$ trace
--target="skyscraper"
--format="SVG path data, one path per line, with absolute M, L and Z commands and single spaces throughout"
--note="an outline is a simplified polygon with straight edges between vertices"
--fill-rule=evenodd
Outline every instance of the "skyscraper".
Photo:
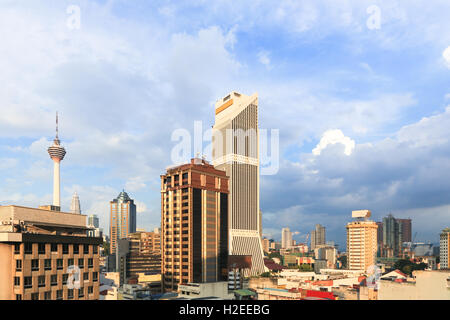
M 73 213 L 77 214 L 81 214 L 80 201 L 78 196 L 76 192 L 74 192 L 71 203 L 70 212 Z
M 311 231 L 311 251 L 312 251 L 317 247 L 321 245 L 325 245 L 326 244 L 326 240 L 325 227 L 319 224 L 316 224 L 315 226 L 315 230 Z
M 230 178 L 229 217 L 229 252 L 233 255 L 250 255 L 252 259 L 251 275 L 259 274 L 265 271 L 260 233 L 261 225 L 260 221 L 259 188 L 259 143 L 258 120 L 258 97 L 256 93 L 251 96 L 247 96 L 236 92 L 232 92 L 224 98 L 217 101 L 215 105 L 215 123 L 213 127 L 212 157 L 214 166 L 220 170 L 224 170 Z
M 283 228 L 282 231 L 282 243 L 281 245 L 283 249 L 287 249 L 291 247 L 292 247 L 292 233 L 291 233 L 289 228 Z
M 347 224 L 347 259 L 348 269 L 353 270 L 361 270 L 366 271 L 370 266 L 375 265 L 376 261 L 377 245 L 377 224 L 373 221 L 369 221 L 368 218 L 372 215 L 369 210 L 352 211 L 352 217 L 356 219 L 356 220 Z
M 97 215 L 93 214 L 92 214 L 88 216 L 88 224 L 89 226 L 93 226 L 95 228 L 99 228 L 99 219 Z
M 440 269 L 450 269 L 449 262 L 450 264 L 450 250 L 449 252 L 450 244 L 450 228 L 443 229 L 440 235 Z
M 54 163 L 54 171 L 53 194 L 53 203 L 54 209 L 59 211 L 61 206 L 60 205 L 60 162 L 63 160 L 66 153 L 65 148 L 60 145 L 60 141 L 58 137 L 58 114 L 56 114 L 56 135 L 54 140 L 53 145 L 48 148 L 48 152 L 50 156 Z
M 110 202 L 110 240 L 111 254 L 116 253 L 117 243 L 118 240 L 127 238 L 130 233 L 136 232 L 136 206 L 134 202 L 124 190 L 115 199 Z
M 195 158 L 186 164 L 167 168 L 166 174 L 161 176 L 161 236 L 163 287 L 163 291 L 177 291 L 179 284 L 226 281 L 228 273 L 228 185 L 229 179 L 224 171 L 216 169 L 205 160 Z
M 401 251 L 402 239 L 402 224 L 390 214 L 388 216 L 383 218 L 383 241 L 384 251 L 389 252 L 385 249 L 392 249 L 392 253 L 395 257 L 399 256 Z
M 397 219 L 397 220 L 401 225 L 402 233 L 401 240 L 402 244 L 404 242 L 411 242 L 412 240 L 412 220 L 410 219 Z

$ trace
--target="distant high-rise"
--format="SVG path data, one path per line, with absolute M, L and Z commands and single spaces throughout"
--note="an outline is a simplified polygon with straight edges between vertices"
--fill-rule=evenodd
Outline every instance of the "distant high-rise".
M 402 231 L 401 242 L 411 242 L 412 240 L 412 220 L 410 219 L 397 219 L 397 221 L 403 226 L 401 227 Z
M 130 233 L 136 232 L 136 206 L 134 202 L 124 190 L 115 199 L 110 202 L 110 242 L 111 254 L 116 253 L 117 243 L 118 240 L 127 238 Z
M 356 219 L 356 220 L 347 224 L 347 259 L 348 269 L 353 270 L 361 270 L 366 271 L 369 266 L 375 265 L 376 261 L 377 245 L 377 224 L 373 221 L 369 221 L 368 218 L 372 215 L 369 210 L 352 211 L 352 217 Z
M 450 269 L 450 249 L 449 251 L 450 245 L 450 228 L 443 229 L 440 235 L 440 269 Z
M 79 197 L 76 192 L 74 192 L 71 203 L 70 212 L 73 213 L 77 214 L 81 214 L 80 201 Z
M 89 226 L 93 226 L 95 228 L 99 228 L 99 219 L 97 215 L 93 214 L 92 214 L 88 216 L 88 224 Z
M 311 231 L 311 251 L 313 251 L 317 246 L 324 245 L 326 244 L 326 240 L 325 227 L 319 224 L 316 224 L 315 226 L 315 230 Z
M 252 276 L 259 274 L 266 270 L 263 259 L 263 250 L 261 240 L 261 221 L 259 198 L 259 143 L 258 120 L 258 97 L 256 93 L 251 96 L 244 95 L 237 92 L 232 92 L 225 97 L 217 101 L 215 105 L 215 123 L 213 127 L 212 157 L 214 166 L 225 171 L 230 178 L 229 217 L 230 255 L 250 255 L 252 260 L 252 266 L 249 272 Z
M 292 234 L 289 228 L 283 228 L 282 231 L 282 245 L 281 243 L 282 249 L 287 249 L 291 247 L 292 247 Z
M 54 163 L 54 171 L 53 194 L 53 203 L 54 209 L 59 211 L 61 206 L 60 203 L 60 162 L 63 160 L 66 153 L 65 148 L 60 145 L 60 141 L 58 137 L 58 114 L 56 114 L 56 135 L 54 140 L 53 145 L 48 148 L 48 152 L 50 156 Z
M 227 280 L 228 270 L 228 189 L 229 179 L 224 171 L 216 169 L 205 160 L 194 158 L 190 163 L 168 168 L 166 173 L 161 176 L 161 235 L 163 291 L 177 291 L 180 284 L 223 281 Z
M 392 249 L 392 252 L 395 257 L 399 256 L 401 252 L 402 240 L 402 224 L 390 214 L 387 217 L 383 218 L 383 246 L 385 250 L 387 248 Z

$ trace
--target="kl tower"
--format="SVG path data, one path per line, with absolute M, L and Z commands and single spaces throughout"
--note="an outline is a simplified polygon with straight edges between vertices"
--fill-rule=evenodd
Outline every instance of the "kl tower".
M 60 145 L 60 141 L 58 137 L 58 113 L 56 113 L 56 136 L 53 142 L 53 145 L 48 148 L 48 152 L 50 156 L 54 163 L 54 172 L 53 195 L 53 205 L 57 211 L 60 211 L 60 164 L 61 160 L 63 160 L 66 153 L 65 148 Z

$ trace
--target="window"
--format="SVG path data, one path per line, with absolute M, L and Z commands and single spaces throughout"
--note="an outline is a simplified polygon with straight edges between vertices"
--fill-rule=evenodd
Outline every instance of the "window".
M 66 285 L 68 280 L 68 274 L 63 274 L 63 285 Z
M 69 252 L 69 248 L 68 244 L 63 244 L 63 254 L 68 254 Z
M 22 260 L 18 259 L 20 260 L 16 260 L 16 271 L 22 271 Z
M 92 294 L 93 292 L 93 286 L 89 286 L 88 289 L 88 294 Z
M 98 247 L 99 246 L 95 245 L 93 247 L 93 254 L 97 254 L 98 252 Z
M 49 292 L 45 292 L 44 295 L 44 299 L 47 300 L 51 300 L 51 291 L 47 291 Z
M 22 295 L 20 294 L 16 294 L 16 300 L 22 300 Z
M 58 250 L 58 245 L 54 243 L 52 243 L 51 246 L 51 252 L 57 252 Z
M 74 264 L 74 260 L 75 259 L 71 258 L 69 259 L 68 260 L 68 266 L 73 266 Z
M 79 288 L 78 291 L 78 298 L 83 298 L 84 296 L 84 288 Z
M 84 245 L 84 248 L 83 253 L 85 254 L 89 254 L 89 245 Z
M 39 293 L 32 293 L 31 296 L 31 300 L 39 300 Z
M 63 259 L 57 259 L 57 270 L 62 270 L 63 268 Z
M 51 286 L 56 286 L 57 284 L 57 275 L 51 275 Z
M 88 261 L 88 268 L 93 268 L 93 258 L 89 258 Z
M 62 300 L 63 298 L 63 290 L 57 290 L 56 295 L 56 300 Z
M 84 267 L 84 260 L 85 259 L 82 258 L 78 259 L 78 267 L 81 269 L 85 268 Z
M 83 280 L 85 281 L 89 281 L 89 272 L 85 272 L 83 275 Z
M 74 244 L 73 247 L 73 253 L 75 254 L 79 254 L 79 245 L 78 244 Z
M 43 276 L 39 276 L 38 279 L 38 287 L 45 287 L 45 275 L 41 275 Z
M 34 271 L 39 271 L 39 260 L 37 259 L 33 259 L 31 262 L 31 270 Z
M 98 272 L 93 272 L 93 281 L 96 282 L 98 281 Z
M 44 270 L 51 270 L 52 268 L 51 263 L 51 259 L 45 259 L 44 262 Z
M 20 277 L 14 277 L 14 286 L 20 286 Z
M 32 243 L 25 243 L 25 254 L 32 254 L 33 250 L 32 249 Z
M 38 246 L 38 254 L 45 254 L 46 252 L 46 245 L 43 243 L 39 243 Z
M 68 289 L 68 299 L 73 299 L 73 295 L 74 291 L 73 289 Z
M 28 276 L 29 277 L 24 277 L 24 287 L 25 289 L 30 288 L 32 288 L 32 277 Z
M 20 244 L 15 244 L 14 247 L 14 254 L 20 254 Z

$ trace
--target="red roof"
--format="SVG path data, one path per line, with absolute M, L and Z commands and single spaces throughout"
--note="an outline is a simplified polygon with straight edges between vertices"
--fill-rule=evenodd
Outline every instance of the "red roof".
M 403 276 L 403 277 L 407 277 L 407 275 L 403 273 L 403 272 L 398 269 L 394 270 L 394 272 L 395 272 Z
M 276 263 L 269 259 L 264 259 L 264 263 L 267 268 L 271 270 L 281 270 L 286 268 Z
M 335 300 L 335 298 L 332 292 L 322 291 L 310 290 L 306 290 L 306 297 L 310 298 L 311 297 L 328 299 Z

